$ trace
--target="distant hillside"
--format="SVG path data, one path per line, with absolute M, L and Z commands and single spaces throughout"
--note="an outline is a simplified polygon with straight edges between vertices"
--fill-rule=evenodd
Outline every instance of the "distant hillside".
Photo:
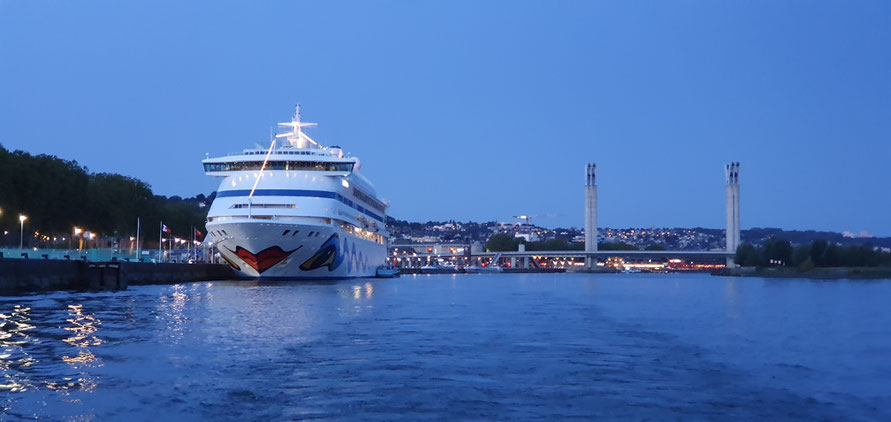
M 19 232 L 18 214 L 27 215 L 26 231 L 64 235 L 70 233 L 75 226 L 106 236 L 122 237 L 135 235 L 137 216 L 142 220 L 143 234 L 156 233 L 161 220 L 174 231 L 174 235 L 186 238 L 190 236 L 193 225 L 203 231 L 207 205 L 211 199 L 201 195 L 192 198 L 168 197 L 154 194 L 147 183 L 131 177 L 109 173 L 91 173 L 84 167 L 75 162 L 44 154 L 34 155 L 19 150 L 10 152 L 0 144 L 0 229 L 12 232 Z M 8 235 L 1 239 L 9 247 L 11 241 Z M 152 241 L 152 236 L 146 236 L 146 242 Z M 18 244 L 18 235 L 14 240 Z
M 847 246 L 868 244 L 881 247 L 891 248 L 891 237 L 846 237 L 841 233 L 822 231 L 806 230 L 808 231 L 786 230 L 778 228 L 754 228 L 741 231 L 741 237 L 743 242 L 758 244 L 763 244 L 768 238 L 773 237 L 789 241 L 793 244 L 800 245 L 809 244 L 817 240 L 825 240 L 829 242 Z
M 553 239 L 570 242 L 581 237 L 584 232 L 579 228 L 551 228 L 541 227 L 530 224 L 487 222 L 430 221 L 426 222 L 411 222 L 388 217 L 387 225 L 392 236 L 403 241 L 425 241 L 436 240 L 446 242 L 468 242 L 477 241 L 485 243 L 492 235 L 499 233 L 521 236 L 535 234 L 536 238 L 545 241 Z M 630 244 L 642 249 L 649 247 L 660 247 L 673 250 L 703 250 L 720 249 L 724 247 L 724 229 L 695 227 L 691 228 L 642 228 L 615 228 L 599 227 L 600 244 L 617 242 Z M 742 241 L 762 246 L 770 237 L 786 240 L 795 245 L 808 245 L 817 240 L 825 240 L 831 243 L 847 246 L 871 244 L 880 247 L 891 248 L 891 237 L 845 237 L 842 233 L 819 231 L 789 231 L 777 228 L 755 228 L 741 231 Z

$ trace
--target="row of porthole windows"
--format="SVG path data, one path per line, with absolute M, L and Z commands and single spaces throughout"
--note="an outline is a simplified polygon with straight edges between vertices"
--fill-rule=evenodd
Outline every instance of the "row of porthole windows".
M 291 233 L 291 237 L 296 236 L 299 232 L 299 230 L 293 230 L 293 233 L 289 228 L 288 230 L 284 230 L 281 235 L 282 237 L 286 236 L 290 233 Z M 308 237 L 318 237 L 321 233 L 322 232 L 310 231 L 307 236 Z

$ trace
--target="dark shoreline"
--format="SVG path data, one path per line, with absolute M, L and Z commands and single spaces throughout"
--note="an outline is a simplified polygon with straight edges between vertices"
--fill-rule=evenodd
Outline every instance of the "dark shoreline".
M 14 295 L 63 290 L 77 291 L 126 290 L 128 285 L 171 284 L 194 281 L 225 280 L 236 278 L 234 273 L 227 265 L 199 263 L 194 264 L 174 263 L 145 263 L 114 261 L 100 262 L 73 260 L 25 259 L 0 259 L 0 295 Z
M 410 268 L 401 268 L 400 270 L 401 274 L 463 274 L 468 273 L 461 269 L 452 269 L 442 268 L 432 269 Z M 562 268 L 516 268 L 512 269 L 508 268 L 504 268 L 501 273 L 562 273 L 567 271 Z M 486 272 L 486 274 L 498 274 L 496 273 Z
M 816 268 L 810 270 L 802 271 L 796 268 L 767 268 L 745 267 L 738 267 L 736 268 L 725 268 L 717 270 L 711 272 L 712 275 L 719 276 L 748 277 L 781 278 L 802 278 L 826 280 L 857 279 L 891 279 L 891 268 L 885 267 L 838 267 Z

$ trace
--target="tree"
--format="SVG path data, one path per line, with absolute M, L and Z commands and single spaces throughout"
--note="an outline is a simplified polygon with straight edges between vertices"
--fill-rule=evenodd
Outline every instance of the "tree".
M 582 250 L 584 249 L 584 243 L 570 243 L 563 239 L 550 239 L 543 241 L 526 243 L 526 251 L 559 251 Z
M 825 250 L 822 256 L 822 266 L 829 267 L 835 267 L 841 265 L 841 258 L 838 246 L 833 243 L 828 245 Z
M 818 267 L 823 266 L 824 255 L 828 245 L 826 240 L 820 239 L 812 242 L 810 249 L 810 257 L 814 265 Z
M 805 272 L 813 270 L 815 266 L 814 265 L 812 259 L 808 256 L 805 260 L 798 265 L 799 272 L 800 271 Z
M 654 251 L 659 251 L 666 250 L 666 248 L 664 246 L 656 244 L 650 244 L 643 250 Z
M 627 243 L 619 242 L 606 242 L 598 244 L 598 250 L 608 251 L 621 250 L 638 250 L 638 248 L 633 245 Z
M 810 261 L 809 262 L 810 267 L 813 267 L 813 262 L 810 257 L 811 245 L 801 245 L 793 248 L 792 254 L 792 258 L 789 266 L 798 266 L 802 264 L 806 261 Z
M 737 248 L 735 260 L 736 264 L 743 266 L 760 266 L 760 251 L 757 250 L 755 246 L 750 243 L 742 243 Z
M 137 217 L 145 218 L 147 222 L 156 219 L 159 214 L 159 205 L 147 184 L 137 179 L 115 174 L 101 173 L 91 175 L 87 189 L 87 218 L 84 224 L 96 232 L 107 234 L 111 234 L 117 231 L 129 234 L 135 233 Z
M 763 252 L 762 263 L 766 265 L 772 263 L 778 263 L 781 265 L 786 265 L 791 262 L 792 254 L 792 248 L 790 242 L 782 239 L 771 237 L 764 243 Z
M 486 243 L 485 248 L 488 252 L 494 252 L 517 251 L 521 239 L 515 238 L 506 234 L 499 233 L 491 236 Z

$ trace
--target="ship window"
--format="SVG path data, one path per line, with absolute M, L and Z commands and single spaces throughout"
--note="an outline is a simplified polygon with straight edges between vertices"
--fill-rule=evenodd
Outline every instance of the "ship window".
M 354 163 L 332 162 L 302 161 L 269 161 L 265 168 L 269 170 L 319 171 L 329 171 L 348 172 L 352 171 Z M 236 171 L 245 171 L 260 170 L 263 164 L 261 161 L 249 161 L 245 162 L 206 163 L 204 163 L 205 172 Z
M 290 231 L 291 230 L 285 230 L 282 234 L 282 236 L 286 236 Z
M 314 233 L 312 230 L 308 235 L 308 237 L 312 237 Z
M 298 234 L 299 232 L 298 230 L 294 230 L 294 233 L 293 231 L 292 237 Z
M 354 188 L 352 193 L 358 198 L 365 202 L 369 205 L 376 210 L 380 212 L 385 212 L 385 205 L 376 199 L 372 197 L 364 192 L 358 189 Z

